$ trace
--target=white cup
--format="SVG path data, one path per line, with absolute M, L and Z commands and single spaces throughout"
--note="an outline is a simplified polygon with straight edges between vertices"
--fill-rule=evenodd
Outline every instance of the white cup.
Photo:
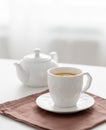
M 83 73 L 81 69 L 77 68 L 67 67 L 54 67 L 56 68 L 52 68 L 47 71 L 48 75 L 48 86 L 50 94 L 55 106 L 60 107 L 71 107 L 76 105 L 80 97 L 80 94 L 86 91 L 90 86 L 92 81 L 92 77 L 91 76 L 88 72 L 84 73 Z M 87 79 L 85 86 L 84 85 L 83 83 L 84 79 L 84 75 L 85 77 L 86 75 Z

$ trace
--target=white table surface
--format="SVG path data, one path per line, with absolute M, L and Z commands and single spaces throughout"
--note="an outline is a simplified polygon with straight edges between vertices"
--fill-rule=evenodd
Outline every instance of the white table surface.
M 17 77 L 15 68 L 14 64 L 15 60 L 0 59 L 0 103 L 1 103 L 12 100 L 20 98 L 34 93 L 39 92 L 46 89 L 48 88 L 30 88 L 26 86 L 25 86 L 19 81 Z M 83 65 L 65 64 L 60 64 L 63 66 L 69 66 L 78 67 L 88 72 L 92 75 L 93 79 L 91 87 L 91 88 L 87 91 L 100 96 L 106 99 L 106 67 L 89 66 Z M 34 130 L 36 129 L 29 126 L 19 122 L 13 120 L 7 117 L 0 115 L 0 130 L 5 130 L 9 129 L 14 130 Z M 104 123 L 92 129 L 93 130 L 106 130 L 106 123 Z

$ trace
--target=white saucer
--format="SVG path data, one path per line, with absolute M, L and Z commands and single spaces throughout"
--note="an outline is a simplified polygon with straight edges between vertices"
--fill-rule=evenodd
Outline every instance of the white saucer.
M 39 96 L 36 100 L 37 105 L 41 108 L 47 111 L 53 112 L 56 113 L 73 113 L 77 112 L 90 108 L 92 105 L 93 107 L 94 102 L 95 102 L 93 98 L 94 97 L 92 97 L 87 94 L 81 94 L 80 98 L 76 106 L 72 107 L 64 108 L 56 107 L 53 102 L 49 93 L 45 93 L 47 94 L 43 94 Z

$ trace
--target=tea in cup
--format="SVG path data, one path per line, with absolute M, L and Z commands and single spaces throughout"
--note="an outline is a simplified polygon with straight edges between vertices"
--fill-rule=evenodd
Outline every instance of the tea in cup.
M 76 105 L 80 97 L 81 93 L 82 93 L 88 90 L 88 88 L 90 88 L 92 80 L 92 79 L 91 75 L 87 72 L 82 72 L 82 70 L 78 68 L 68 67 L 54 67 L 56 68 L 51 68 L 47 71 L 48 75 L 48 86 L 50 94 L 55 106 L 60 107 L 71 107 Z M 87 78 L 86 85 L 84 86 L 83 82 L 84 78 L 85 75 Z

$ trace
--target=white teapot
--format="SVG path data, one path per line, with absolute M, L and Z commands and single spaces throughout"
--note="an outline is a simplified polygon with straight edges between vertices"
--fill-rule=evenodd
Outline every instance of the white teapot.
M 20 81 L 24 84 L 28 86 L 35 87 L 43 87 L 47 86 L 47 71 L 49 68 L 58 66 L 57 60 L 57 56 L 56 52 L 51 52 L 50 55 L 48 55 L 41 53 L 39 48 L 36 48 L 32 54 L 25 56 L 23 58 L 19 63 L 15 63 L 16 67 L 16 69 L 17 75 Z

